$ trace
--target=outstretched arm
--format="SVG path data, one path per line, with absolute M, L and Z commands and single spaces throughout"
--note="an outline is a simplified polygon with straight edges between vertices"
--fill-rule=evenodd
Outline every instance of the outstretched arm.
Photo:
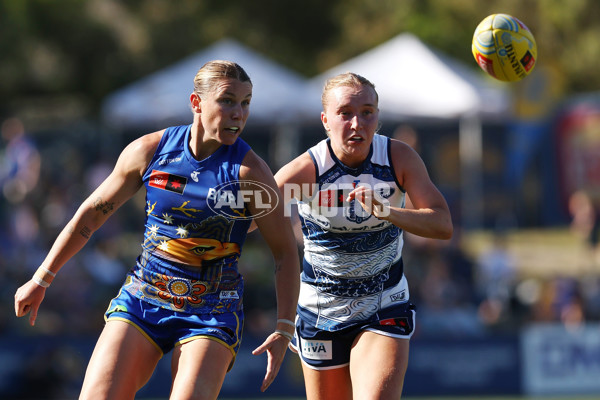
M 292 229 L 289 216 L 285 216 L 281 196 L 271 172 L 266 163 L 251 151 L 245 158 L 240 174 L 241 180 L 251 180 L 269 186 L 270 192 L 278 194 L 279 200 L 276 205 L 271 202 L 271 208 L 268 213 L 263 212 L 255 221 L 261 234 L 267 243 L 274 257 L 277 306 L 277 323 L 275 332 L 268 337 L 263 344 L 252 352 L 256 355 L 261 354 L 266 351 L 268 355 L 267 371 L 261 386 L 262 391 L 266 390 L 276 377 L 283 361 L 290 340 L 294 332 L 294 327 L 289 323 L 295 320 L 296 309 L 299 293 L 299 258 L 295 239 Z M 251 200 L 250 208 L 253 215 L 260 215 L 256 206 Z
M 73 217 L 58 236 L 46 257 L 30 281 L 26 283 L 18 289 L 15 295 L 15 311 L 17 318 L 30 314 L 29 323 L 33 326 L 37 317 L 39 307 L 45 296 L 45 291 L 64 264 L 83 248 L 91 236 L 117 209 L 137 192 L 142 184 L 142 176 L 163 132 L 157 132 L 137 139 L 125 148 L 116 163 L 114 170 L 106 179 L 80 206 Z

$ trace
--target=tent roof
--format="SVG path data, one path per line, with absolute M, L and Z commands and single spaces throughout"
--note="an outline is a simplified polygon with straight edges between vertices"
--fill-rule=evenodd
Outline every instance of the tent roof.
M 403 33 L 380 45 L 358 56 L 340 64 L 319 75 L 311 80 L 312 85 L 322 87 L 326 79 L 343 72 L 354 72 L 363 76 L 375 84 L 379 97 L 379 104 L 382 118 L 417 117 L 455 118 L 464 114 L 477 112 L 484 116 L 493 116 L 506 115 L 509 103 L 508 95 L 502 84 L 475 72 L 460 63 L 432 50 L 415 36 L 409 33 Z
M 193 90 L 193 80 L 199 68 L 210 60 L 221 59 L 237 62 L 247 71 L 253 83 L 253 95 L 250 114 L 250 119 L 268 123 L 287 122 L 318 112 L 318 105 L 309 105 L 310 96 L 303 95 L 308 88 L 305 78 L 265 58 L 231 39 L 222 39 L 209 47 L 175 64 L 141 79 L 109 95 L 103 103 L 102 116 L 106 124 L 117 128 L 154 127 L 166 124 L 191 122 L 192 116 L 189 104 L 189 96 Z
M 171 124 L 191 122 L 192 115 L 189 105 L 189 96 L 193 89 L 193 78 L 200 67 L 210 60 L 223 59 L 237 62 L 247 71 L 254 85 L 250 121 L 271 124 L 282 124 L 310 120 L 318 121 L 321 109 L 320 94 L 326 79 L 339 73 L 350 71 L 363 75 L 376 85 L 380 100 L 381 118 L 388 119 L 419 117 L 428 118 L 456 118 L 464 114 L 478 113 L 485 117 L 503 117 L 507 115 L 510 103 L 507 89 L 502 84 L 428 47 L 415 36 L 409 33 L 404 33 L 309 80 L 253 51 L 231 39 L 223 39 L 183 60 L 130 84 L 110 94 L 103 103 L 102 118 L 107 125 L 122 129 L 163 127 Z

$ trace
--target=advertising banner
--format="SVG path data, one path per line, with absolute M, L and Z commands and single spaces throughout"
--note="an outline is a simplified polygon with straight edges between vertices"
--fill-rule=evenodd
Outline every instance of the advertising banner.
M 523 371 L 523 388 L 525 393 L 531 395 L 558 394 L 600 394 L 600 324 L 585 324 L 575 329 L 568 330 L 562 324 L 535 325 L 523 331 L 521 342 L 521 348 Z
M 520 393 L 519 346 L 517 336 L 509 337 L 494 337 L 432 340 L 416 339 L 411 340 L 411 345 L 408 370 L 406 376 L 403 394 L 407 396 L 462 395 L 483 395 L 516 394 Z

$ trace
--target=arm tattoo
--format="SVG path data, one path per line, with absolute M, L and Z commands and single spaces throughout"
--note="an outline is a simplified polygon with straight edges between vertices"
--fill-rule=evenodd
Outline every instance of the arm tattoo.
M 104 213 L 102 214 L 107 214 L 112 211 L 114 207 L 114 203 L 104 202 L 103 201 L 101 197 L 98 197 L 94 202 L 93 204 L 96 211 L 101 211 Z
M 83 226 L 79 232 L 80 235 L 86 239 L 89 239 L 91 235 L 91 231 L 92 232 L 90 228 L 86 226 Z M 70 235 L 72 235 L 75 231 L 75 226 L 70 224 L 66 227 L 66 232 Z
M 91 230 L 89 227 L 85 226 L 80 230 L 80 235 L 87 239 L 89 239 L 91 234 Z

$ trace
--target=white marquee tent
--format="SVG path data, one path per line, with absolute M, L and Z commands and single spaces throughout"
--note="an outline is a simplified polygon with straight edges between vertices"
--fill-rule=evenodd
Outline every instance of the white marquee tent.
M 107 125 L 119 129 L 154 126 L 162 127 L 175 123 L 191 123 L 192 115 L 189 105 L 189 96 L 193 89 L 193 80 L 199 68 L 208 61 L 218 59 L 233 61 L 239 63 L 249 75 L 253 83 L 253 94 L 250 121 L 254 121 L 272 124 L 278 124 L 303 118 L 310 114 L 318 116 L 319 104 L 310 103 L 311 96 L 304 94 L 309 88 L 304 78 L 292 71 L 287 69 L 230 39 L 223 39 L 203 50 L 173 65 L 139 80 L 109 95 L 103 103 L 102 118 Z
M 189 96 L 193 88 L 193 78 L 200 67 L 209 60 L 224 59 L 238 62 L 249 73 L 254 85 L 250 119 L 273 124 L 278 124 L 306 119 L 317 120 L 320 110 L 320 93 L 325 79 L 341 72 L 352 71 L 365 76 L 375 84 L 380 97 L 381 117 L 395 119 L 415 117 L 434 118 L 458 118 L 472 114 L 487 118 L 505 116 L 509 107 L 509 98 L 501 83 L 497 83 L 484 75 L 432 50 L 411 33 L 404 33 L 309 80 L 261 55 L 231 39 L 223 39 L 203 50 L 173 65 L 139 80 L 113 93 L 106 98 L 103 105 L 103 120 L 109 126 L 124 128 L 190 121 Z
M 429 48 L 413 34 L 403 33 L 380 45 L 364 53 L 346 61 L 324 72 L 311 80 L 311 85 L 321 88 L 326 79 L 337 74 L 350 71 L 362 75 L 374 83 L 378 92 L 381 117 L 393 119 L 412 117 L 439 118 L 456 118 L 468 114 L 477 113 L 483 117 L 494 117 L 506 115 L 509 104 L 509 98 L 501 83 L 497 83 L 490 78 L 485 77 L 483 72 L 468 68 L 464 65 Z

